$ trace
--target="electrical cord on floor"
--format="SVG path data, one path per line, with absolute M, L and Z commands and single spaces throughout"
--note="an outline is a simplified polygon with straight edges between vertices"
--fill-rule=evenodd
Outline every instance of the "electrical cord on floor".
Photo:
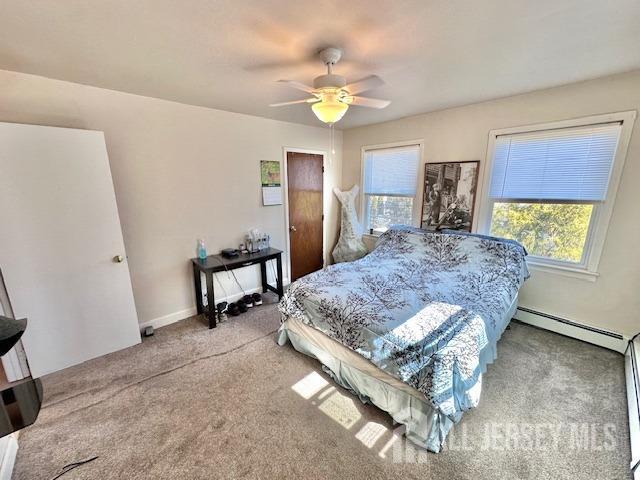
M 63 475 L 76 468 L 93 461 L 100 457 L 94 456 L 87 459 L 65 465 L 58 474 L 54 476 L 51 480 L 55 480 L 63 476 Z

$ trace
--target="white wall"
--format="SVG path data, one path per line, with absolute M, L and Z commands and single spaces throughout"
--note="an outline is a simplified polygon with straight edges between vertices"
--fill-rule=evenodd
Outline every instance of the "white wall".
M 210 251 L 237 244 L 246 230 L 254 226 L 270 232 L 275 247 L 284 247 L 284 214 L 282 206 L 262 208 L 259 183 L 259 159 L 281 160 L 283 146 L 329 151 L 329 130 L 191 106 L 12 72 L 0 71 L 0 121 L 96 129 L 105 133 L 140 322 L 144 322 L 193 308 L 194 300 L 188 258 L 194 256 L 196 238 L 204 237 Z M 360 146 L 424 138 L 426 161 L 485 160 L 488 130 L 640 108 L 640 71 L 532 93 L 344 131 L 343 150 L 340 132 L 336 131 L 336 158 L 325 170 L 325 209 L 327 226 L 326 259 L 335 240 L 339 224 L 338 205 L 330 190 L 335 184 L 347 188 L 360 181 Z M 636 313 L 640 310 L 640 248 L 635 247 L 640 234 L 640 121 L 636 122 L 599 270 L 601 275 L 595 283 L 536 271 L 523 289 L 521 305 L 628 335 L 640 328 Z M 257 272 L 249 272 L 239 278 L 247 288 L 258 284 Z M 232 283 L 226 282 L 228 293 L 238 292 Z
M 629 73 L 482 103 L 425 114 L 344 131 L 342 187 L 347 188 L 360 181 L 360 150 L 362 146 L 407 140 L 425 139 L 425 162 L 476 160 L 485 161 L 489 130 L 552 121 L 598 114 L 640 109 L 640 71 Z M 640 122 L 636 120 L 599 269 L 600 277 L 594 282 L 536 271 L 522 289 L 521 305 L 537 310 L 628 335 L 640 330 L 640 247 L 638 243 L 640 236 Z
M 138 316 L 141 323 L 193 309 L 194 297 L 189 258 L 195 256 L 196 238 L 204 238 L 210 253 L 225 247 L 237 247 L 247 230 L 256 227 L 272 235 L 272 246 L 285 249 L 284 211 L 282 206 L 262 207 L 259 167 L 259 160 L 282 160 L 284 146 L 330 152 L 330 133 L 328 128 L 312 127 L 182 104 L 18 73 L 0 70 L 0 121 L 104 130 L 131 274 Z M 341 183 L 341 132 L 336 132 L 336 158 L 326 165 L 325 180 L 326 258 L 335 241 L 339 221 L 337 201 L 330 190 Z M 251 272 L 238 271 L 238 276 L 245 289 L 258 286 L 259 278 L 257 267 Z M 234 283 L 225 280 L 225 287 L 230 295 L 240 291 Z M 222 296 L 222 290 L 217 285 L 216 297 Z

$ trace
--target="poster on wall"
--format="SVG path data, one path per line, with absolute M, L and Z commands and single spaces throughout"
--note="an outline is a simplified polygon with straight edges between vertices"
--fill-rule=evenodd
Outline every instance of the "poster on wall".
M 282 192 L 280 166 L 280 161 L 271 161 L 263 160 L 260 162 L 261 176 L 261 180 L 263 203 L 264 206 L 278 205 L 282 205 Z
M 471 232 L 475 200 L 477 190 L 479 161 L 465 161 L 452 163 L 427 163 L 425 167 L 424 190 L 421 223 L 421 228 L 428 230 L 452 229 Z

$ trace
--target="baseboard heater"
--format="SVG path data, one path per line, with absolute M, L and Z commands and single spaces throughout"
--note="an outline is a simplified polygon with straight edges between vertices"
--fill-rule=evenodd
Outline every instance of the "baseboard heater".
M 636 335 L 635 339 L 629 342 L 625 354 L 625 369 L 627 389 L 631 446 L 631 468 L 634 473 L 634 480 L 640 480 L 640 373 L 639 369 L 640 353 L 640 338 Z
M 626 344 L 624 337 L 617 333 L 586 325 L 553 315 L 533 310 L 519 305 L 514 318 L 522 322 L 547 330 L 596 345 L 616 351 L 622 354 L 625 352 Z

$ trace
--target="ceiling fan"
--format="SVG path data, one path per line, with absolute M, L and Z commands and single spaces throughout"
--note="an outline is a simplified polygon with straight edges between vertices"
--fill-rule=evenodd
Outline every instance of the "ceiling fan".
M 359 96 L 356 95 L 384 84 L 383 80 L 374 74 L 351 84 L 347 84 L 345 77 L 332 73 L 333 67 L 342 57 L 342 49 L 331 47 L 320 51 L 319 56 L 327 68 L 327 74 L 316 77 L 313 82 L 313 87 L 292 80 L 280 80 L 280 82 L 285 83 L 291 87 L 312 94 L 310 98 L 279 103 L 271 104 L 271 108 L 288 105 L 305 103 L 312 104 L 312 109 L 315 115 L 324 123 L 332 124 L 340 120 L 351 105 L 382 109 L 388 106 L 391 101 Z

